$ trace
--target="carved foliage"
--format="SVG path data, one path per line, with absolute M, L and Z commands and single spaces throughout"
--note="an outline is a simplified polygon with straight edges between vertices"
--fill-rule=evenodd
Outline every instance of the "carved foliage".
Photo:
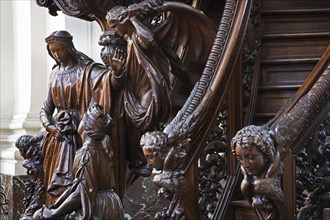
M 226 125 L 225 121 L 226 117 L 226 113 L 224 110 L 218 118 L 212 133 L 211 134 L 202 155 L 199 160 L 199 164 L 200 164 L 198 169 L 199 173 L 199 205 L 203 219 L 212 219 L 215 209 L 223 190 L 227 175 L 227 159 L 226 161 L 227 154 Z
M 315 134 L 308 142 L 304 148 L 295 156 L 296 164 L 296 189 L 297 197 L 296 197 L 298 213 L 298 219 L 323 219 L 323 208 L 330 208 L 330 135 L 330 112 L 328 115 Z
M 5 218 L 7 215 L 8 217 L 8 206 L 9 202 L 4 193 L 4 189 L 1 185 L 0 188 L 0 220 L 6 219 Z
M 260 18 L 261 0 L 257 1 L 254 1 L 250 17 L 248 28 L 246 35 L 244 39 L 244 44 L 242 49 L 243 67 L 243 97 L 244 111 L 246 114 L 245 125 L 251 120 L 251 115 L 250 111 L 255 108 L 253 108 L 254 103 L 253 100 L 255 100 L 254 96 L 256 95 L 257 89 L 256 84 L 258 80 L 258 72 L 257 65 L 259 65 L 258 61 L 258 57 L 259 51 L 261 44 L 261 22 Z

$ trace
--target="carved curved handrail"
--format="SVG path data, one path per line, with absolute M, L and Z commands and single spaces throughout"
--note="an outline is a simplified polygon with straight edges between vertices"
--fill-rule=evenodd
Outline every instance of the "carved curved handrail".
M 291 110 L 299 101 L 314 85 L 323 73 L 326 68 L 327 68 L 330 62 L 330 46 L 328 46 L 328 47 L 322 56 L 319 61 L 308 76 L 307 77 L 304 82 L 298 90 L 291 98 L 278 112 L 267 124 L 269 127 L 277 123 L 283 115 Z
M 184 210 L 189 210 L 196 205 L 193 200 L 192 192 L 185 189 L 197 187 L 188 185 L 193 182 L 190 170 L 193 170 L 205 146 L 206 141 L 212 130 L 227 97 L 229 86 L 231 83 L 236 62 L 240 54 L 251 11 L 253 0 L 227 0 L 224 9 L 214 44 L 202 75 L 184 105 L 173 120 L 165 127 L 164 132 L 168 134 L 171 150 L 165 160 L 164 169 L 162 173 L 157 175 L 156 184 L 176 193 L 170 207 L 168 212 L 175 212 L 172 208 L 182 211 L 187 214 L 186 218 L 191 219 L 196 218 L 193 213 L 198 214 L 197 210 L 187 213 Z M 231 188 L 235 185 L 238 174 L 234 172 L 228 177 L 228 181 L 222 197 L 223 208 L 225 210 L 232 192 Z M 168 164 L 176 164 L 170 166 L 170 169 L 166 169 Z M 223 217 L 224 212 L 216 214 Z
M 227 0 L 214 44 L 211 51 L 209 58 L 200 80 L 196 84 L 189 97 L 182 108 L 170 124 L 165 127 L 164 132 L 180 140 L 188 138 L 191 140 L 188 155 L 188 160 L 185 164 L 183 170 L 186 172 L 192 162 L 198 158 L 203 148 L 203 146 L 223 105 L 226 95 L 228 87 L 233 71 L 235 63 L 239 55 L 243 40 L 244 35 L 246 30 L 253 1 L 251 0 L 240 1 L 232 0 Z
M 312 132 L 325 116 L 329 110 L 330 106 L 329 101 L 330 97 L 330 45 L 329 45 L 322 57 L 301 87 L 293 97 L 279 112 L 275 117 L 275 118 L 268 123 L 269 128 L 275 131 L 275 138 L 277 138 L 278 145 L 288 148 L 295 153 L 302 147 L 304 142 L 312 135 Z

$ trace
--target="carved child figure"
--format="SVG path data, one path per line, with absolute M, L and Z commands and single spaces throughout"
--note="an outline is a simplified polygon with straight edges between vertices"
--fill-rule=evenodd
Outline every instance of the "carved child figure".
M 286 209 L 284 195 L 280 185 L 280 176 L 282 173 L 283 165 L 280 159 L 279 151 L 275 147 L 275 143 L 266 127 L 250 125 L 237 132 L 231 143 L 231 147 L 234 154 L 237 157 L 241 164 L 241 168 L 244 178 L 241 184 L 241 191 L 246 198 L 252 205 L 256 209 L 260 219 L 284 219 L 285 217 Z
M 121 201 L 117 194 L 113 191 L 115 184 L 113 162 L 113 154 L 112 150 L 109 146 L 111 125 L 112 120 L 109 115 L 102 113 L 101 105 L 93 104 L 84 115 L 78 130 L 84 144 L 81 148 L 77 150 L 75 157 L 73 169 L 75 173 L 75 178 L 72 186 L 66 190 L 53 206 L 47 207 L 45 205 L 34 214 L 33 219 L 55 219 L 61 217 L 65 217 L 69 219 L 102 219 L 117 220 L 124 219 L 123 208 Z

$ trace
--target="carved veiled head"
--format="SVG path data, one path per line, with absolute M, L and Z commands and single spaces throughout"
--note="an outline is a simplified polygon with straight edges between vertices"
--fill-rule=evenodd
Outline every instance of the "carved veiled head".
M 155 168 L 155 169 L 160 170 L 163 168 L 164 161 L 168 151 L 167 142 L 168 144 L 168 137 L 166 133 L 159 131 L 155 131 L 153 132 L 148 132 L 146 133 L 141 137 L 140 144 L 142 146 L 144 154 L 147 160 L 148 164 L 149 164 Z
M 250 125 L 238 131 L 234 138 L 232 139 L 231 146 L 233 153 L 238 159 L 243 167 L 249 175 L 254 176 L 261 176 L 268 167 L 270 163 L 274 161 L 275 153 L 275 147 L 274 142 L 268 130 L 261 126 Z
M 73 61 L 77 62 L 78 60 L 87 59 L 91 59 L 87 57 L 87 56 L 80 52 L 76 50 L 73 43 L 73 39 L 72 35 L 68 32 L 64 30 L 59 30 L 61 31 L 55 31 L 50 34 L 45 40 L 47 44 L 47 50 L 49 54 L 56 62 L 58 64 L 60 63 L 60 59 L 69 59 L 69 58 L 73 59 Z M 54 53 L 52 52 L 51 47 L 54 46 L 63 49 L 63 53 L 66 53 L 60 58 L 56 57 Z

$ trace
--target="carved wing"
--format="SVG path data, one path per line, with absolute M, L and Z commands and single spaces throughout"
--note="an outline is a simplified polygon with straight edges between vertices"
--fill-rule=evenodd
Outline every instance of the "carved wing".
M 202 12 L 188 5 L 177 2 L 166 2 L 160 6 L 159 10 L 166 13 L 164 22 L 162 23 L 153 30 L 155 38 L 163 48 L 169 47 L 173 49 L 182 50 L 184 54 L 184 61 L 185 65 L 189 65 L 190 62 L 200 62 L 205 63 L 207 60 L 216 35 L 216 28 L 210 19 Z

